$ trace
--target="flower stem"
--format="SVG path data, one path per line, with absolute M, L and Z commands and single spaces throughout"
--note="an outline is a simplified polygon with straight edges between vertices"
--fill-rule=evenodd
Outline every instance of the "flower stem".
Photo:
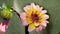
M 20 15 L 17 11 L 12 8 L 10 9 L 13 10 L 15 13 L 16 11 L 16 13 L 20 18 Z
M 29 34 L 28 30 L 28 26 L 25 26 L 25 34 Z
M 25 26 L 25 34 L 29 34 L 28 30 L 28 26 Z M 19 17 L 20 17 L 20 15 L 17 11 L 12 8 L 11 9 L 15 12 L 16 12 Z

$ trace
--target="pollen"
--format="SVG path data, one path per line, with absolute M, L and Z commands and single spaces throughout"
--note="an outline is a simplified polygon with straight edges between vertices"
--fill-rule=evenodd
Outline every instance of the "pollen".
M 34 23 L 34 21 L 37 22 L 39 21 L 39 18 L 37 14 L 31 14 L 31 17 L 33 21 Z

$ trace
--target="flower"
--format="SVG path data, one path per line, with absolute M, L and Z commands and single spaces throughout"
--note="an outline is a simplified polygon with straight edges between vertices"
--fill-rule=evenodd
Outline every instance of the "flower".
M 26 11 L 20 14 L 22 25 L 27 26 L 28 24 L 28 31 L 30 32 L 34 30 L 35 28 L 37 32 L 40 32 L 41 30 L 46 28 L 48 22 L 49 24 L 49 21 L 47 19 L 50 17 L 46 14 L 47 12 L 47 10 L 43 10 L 43 7 L 39 7 L 39 5 L 35 5 L 34 3 L 31 3 L 31 5 L 26 5 L 28 6 L 24 7 L 24 11 Z
M 5 19 L 4 18 L 0 24 L 0 34 L 2 34 L 7 31 L 9 23 L 9 20 Z
M 7 30 L 9 25 L 9 22 L 12 17 L 13 13 L 13 10 L 10 8 L 13 6 L 9 5 L 6 5 L 4 2 L 3 5 L 1 7 L 0 17 L 2 18 L 2 22 L 0 24 L 0 34 L 4 34 Z
M 11 18 L 13 14 L 13 12 L 11 8 L 12 6 L 8 4 L 7 6 L 6 3 L 3 3 L 1 7 L 0 16 L 0 17 L 8 19 L 12 19 Z

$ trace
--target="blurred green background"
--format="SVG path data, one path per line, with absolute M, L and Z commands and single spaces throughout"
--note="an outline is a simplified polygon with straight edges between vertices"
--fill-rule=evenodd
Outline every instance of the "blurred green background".
M 48 15 L 50 16 L 49 21 L 50 22 L 45 30 L 40 31 L 42 32 L 37 33 L 35 30 L 29 33 L 30 34 L 60 34 L 60 0 L 0 0 L 0 7 L 4 1 L 5 2 L 7 3 L 5 4 L 11 4 L 13 7 L 15 2 L 17 6 L 14 7 L 18 7 L 18 10 L 17 11 L 23 12 L 23 7 L 31 3 L 34 3 L 44 7 L 44 9 L 48 10 Z M 9 27 L 6 33 L 4 34 L 25 34 L 25 27 L 21 25 L 20 20 L 20 18 L 16 15 L 15 11 L 13 15 L 13 16 L 10 21 Z M 0 16 L 0 23 L 2 19 Z

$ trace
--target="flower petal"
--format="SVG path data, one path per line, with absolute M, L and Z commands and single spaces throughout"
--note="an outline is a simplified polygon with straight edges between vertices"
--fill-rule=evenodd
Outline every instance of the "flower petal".
M 8 28 L 9 20 L 3 19 L 3 20 L 0 24 L 0 31 L 2 32 L 6 32 Z
M 23 8 L 26 12 L 30 9 L 32 8 L 30 7 L 32 6 L 28 5 L 27 6 Z
M 50 22 L 46 20 L 45 23 L 49 23 Z
M 22 19 L 26 19 L 26 13 L 20 13 L 21 20 Z
M 36 9 L 39 11 L 42 11 L 43 7 L 39 7 L 39 5 L 36 5 Z
M 42 10 L 42 13 L 45 13 L 43 14 L 47 13 L 47 10 Z
M 34 23 L 30 24 L 29 23 L 28 31 L 30 32 L 34 30 L 35 28 L 35 27 Z
M 45 14 L 44 17 L 44 19 L 48 19 L 49 17 L 49 16 Z
M 0 24 L 0 31 L 5 32 L 6 31 L 5 28 L 5 24 L 3 27 L 2 24 Z
M 29 24 L 27 22 L 26 19 L 26 13 L 22 13 L 20 14 L 22 26 L 23 25 L 25 26 Z
M 47 23 L 45 22 L 42 23 L 42 28 L 45 29 L 47 25 Z
M 46 27 L 47 25 L 48 24 L 44 23 L 41 25 Z
M 43 7 L 40 7 L 40 10 L 43 10 Z
M 31 7 L 33 8 L 37 8 L 36 7 L 34 3 L 31 3 Z
M 39 26 L 41 24 L 34 22 L 35 27 L 36 26 Z
M 28 24 L 26 21 L 26 20 L 21 19 L 21 21 L 22 25 L 27 26 Z
M 36 31 L 39 32 L 42 30 L 42 26 L 38 26 L 40 27 L 36 28 Z

